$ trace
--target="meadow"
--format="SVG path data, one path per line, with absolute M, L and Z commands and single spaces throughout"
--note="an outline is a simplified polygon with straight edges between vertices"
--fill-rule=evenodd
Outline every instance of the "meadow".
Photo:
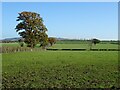
M 87 44 L 56 44 L 51 47 L 48 48 L 56 48 L 67 49 L 71 48 L 70 49 L 72 48 L 73 49 L 85 49 L 89 48 L 89 45 Z M 95 45 L 92 45 L 92 49 L 118 49 L 118 45 L 110 44 L 99 44 Z
M 66 40 L 68 41 L 56 41 L 58 42 L 54 45 L 50 47 L 47 48 L 50 48 L 55 49 L 56 48 L 61 49 L 59 48 L 64 49 L 88 49 L 89 47 L 89 42 L 87 41 L 76 41 L 72 40 L 74 41 Z M 94 45 L 92 45 L 92 48 L 95 49 L 118 49 L 118 44 L 116 44 L 115 42 L 105 41 L 107 42 L 102 42 L 98 44 Z M 15 47 L 20 47 L 19 43 L 17 42 L 15 43 L 2 43 L 2 46 Z M 36 48 L 40 48 L 38 44 L 36 47 Z M 113 44 L 114 42 L 115 44 Z
M 118 51 L 31 51 L 29 52 L 23 52 L 7 53 L 3 53 L 2 56 L 2 71 L 3 69 L 2 76 L 2 83 L 3 83 L 2 87 L 5 88 L 115 88 L 119 87 L 118 84 L 118 72 L 119 74 L 118 67 Z M 58 43 L 49 48 L 86 48 L 87 46 L 88 45 L 84 43 L 82 44 L 75 43 L 77 44 L 63 43 Z M 96 48 L 118 48 L 118 45 L 114 44 L 102 44 L 102 43 L 95 46 L 93 47 Z M 4 44 L 4 46 L 7 45 L 10 47 L 16 46 L 20 44 L 15 43 L 17 44 Z

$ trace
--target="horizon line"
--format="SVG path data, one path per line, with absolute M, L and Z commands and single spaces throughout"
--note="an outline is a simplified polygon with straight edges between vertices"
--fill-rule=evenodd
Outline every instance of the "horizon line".
M 92 38 L 73 38 L 65 37 L 61 37 L 49 36 L 50 37 L 59 38 L 72 40 L 90 40 L 95 38 L 101 40 L 110 40 L 108 41 L 113 40 L 119 41 L 118 40 L 120 39 L 102 39 L 94 37 Z M 9 37 L 1 38 L 0 36 L 0 40 L 8 39 L 13 38 L 21 38 L 19 37 Z

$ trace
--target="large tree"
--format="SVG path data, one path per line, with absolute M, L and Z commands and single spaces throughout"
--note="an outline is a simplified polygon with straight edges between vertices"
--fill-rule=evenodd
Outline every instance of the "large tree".
M 16 30 L 20 36 L 22 36 L 24 38 L 24 42 L 26 43 L 28 47 L 32 47 L 32 48 L 38 43 L 43 42 L 45 41 L 40 41 L 45 39 L 41 39 L 43 35 L 48 35 L 46 33 L 47 29 L 45 25 L 43 24 L 43 20 L 40 16 L 40 14 L 33 12 L 27 12 L 26 11 L 19 13 L 19 16 L 17 17 L 17 21 L 19 21 L 18 25 L 16 26 Z
M 41 46 L 44 50 L 48 44 L 48 35 L 43 33 L 41 33 L 40 36 L 41 37 L 40 40 L 40 48 Z

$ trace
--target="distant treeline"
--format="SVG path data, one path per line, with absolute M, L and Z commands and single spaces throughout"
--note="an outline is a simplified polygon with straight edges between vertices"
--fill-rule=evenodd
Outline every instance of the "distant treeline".
M 57 44 L 87 44 L 91 41 L 89 40 L 59 40 L 58 39 Z M 99 42 L 102 44 L 109 44 L 107 43 L 112 44 L 116 44 L 120 43 L 116 40 L 104 40 Z
M 55 43 L 60 44 L 86 44 L 90 42 L 90 40 L 70 40 L 66 39 L 68 40 L 57 40 L 57 42 Z M 103 40 L 99 42 L 102 44 L 108 44 L 106 43 L 113 44 L 120 44 L 120 42 L 116 40 Z M 3 43 L 15 43 L 19 41 L 13 41 L 3 40 L 1 41 L 0 42 Z
M 19 41 L 6 41 L 2 40 L 1 42 L 0 40 L 0 43 L 15 43 Z

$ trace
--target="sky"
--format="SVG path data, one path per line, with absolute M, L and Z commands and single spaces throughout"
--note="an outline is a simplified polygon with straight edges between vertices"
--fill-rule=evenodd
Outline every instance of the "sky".
M 18 16 L 18 12 L 19 13 L 23 11 L 27 11 L 39 13 L 42 18 L 43 18 L 44 22 L 43 22 L 46 26 L 48 30 L 47 34 L 48 34 L 49 37 L 68 38 L 75 39 L 85 39 L 98 38 L 102 40 L 114 40 L 118 39 L 118 3 L 116 2 L 3 2 L 2 5 L 2 38 L 6 38 L 19 37 L 18 33 L 16 32 L 15 28 L 18 23 L 16 20 Z
M 3 2 L 119 2 L 119 0 L 16 0 L 18 1 L 14 0 L 0 0 Z

